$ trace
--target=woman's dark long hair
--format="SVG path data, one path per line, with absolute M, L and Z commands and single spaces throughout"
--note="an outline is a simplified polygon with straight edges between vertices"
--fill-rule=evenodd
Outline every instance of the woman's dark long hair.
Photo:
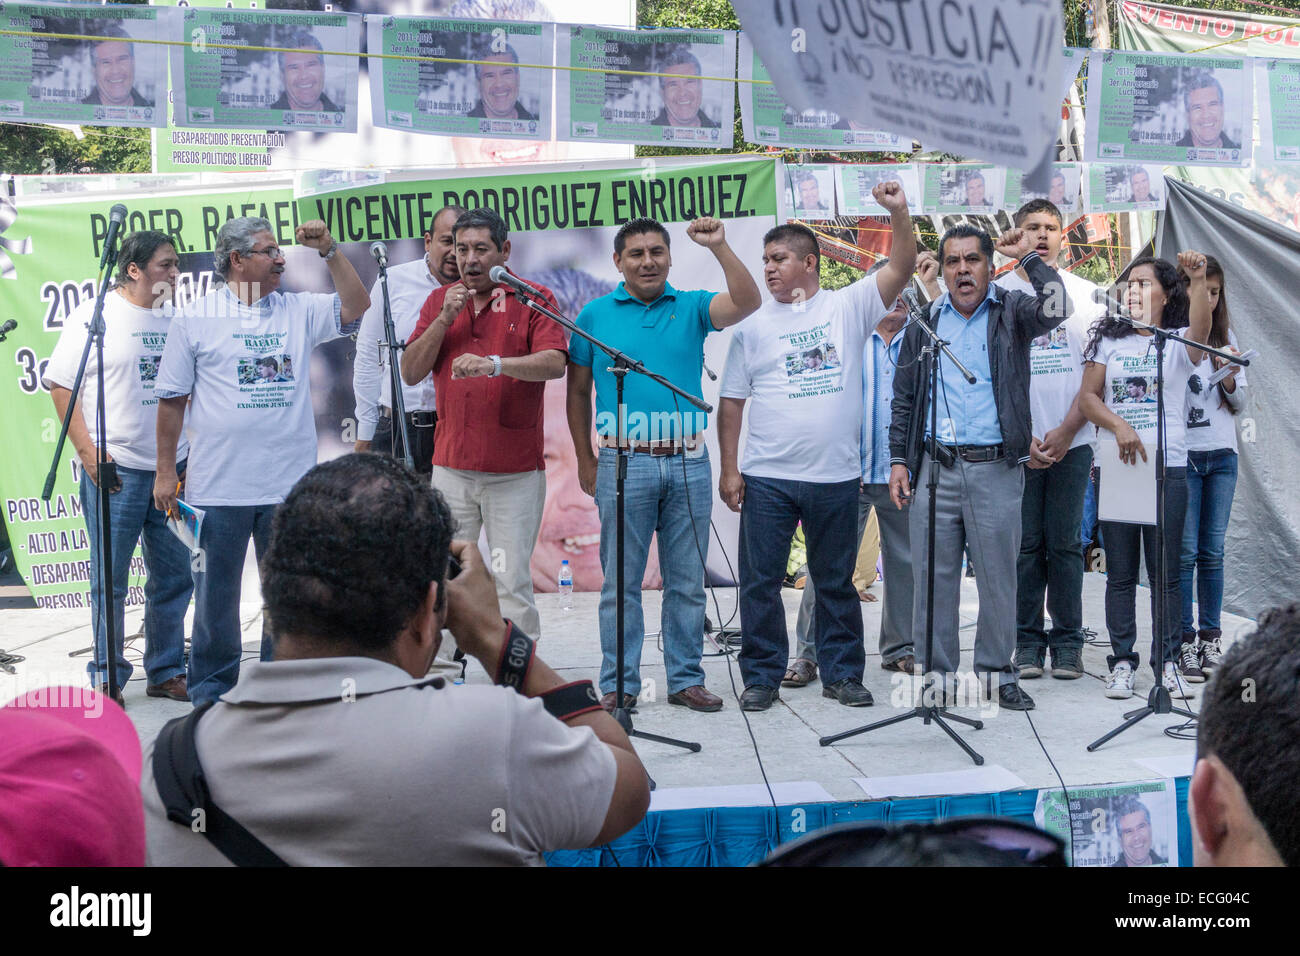
M 1132 261 L 1116 281 L 1117 286 L 1127 281 L 1128 277 L 1137 266 L 1151 265 L 1166 296 L 1166 301 L 1158 320 L 1158 327 L 1171 330 L 1189 326 L 1190 300 L 1187 293 L 1185 281 L 1181 278 L 1177 267 L 1165 259 L 1148 256 L 1142 256 Z M 1084 353 L 1085 360 L 1094 361 L 1101 339 L 1120 339 L 1136 333 L 1135 329 L 1122 319 L 1108 315 L 1092 325 L 1089 341 Z

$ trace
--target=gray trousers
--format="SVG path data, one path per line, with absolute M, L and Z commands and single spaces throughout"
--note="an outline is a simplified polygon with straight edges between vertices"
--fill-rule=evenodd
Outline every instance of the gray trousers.
M 857 537 L 860 543 L 872 508 L 875 508 L 880 532 L 884 579 L 884 590 L 879 647 L 882 662 L 890 663 L 912 653 L 912 616 L 914 583 L 911 562 L 909 522 L 909 506 L 899 510 L 890 501 L 888 484 L 867 484 L 860 487 L 857 523 Z M 796 626 L 797 640 L 796 657 L 815 662 L 817 658 L 813 640 L 815 615 L 815 592 L 813 579 L 809 576 L 801 599 Z
M 1014 684 L 1017 676 L 1012 661 L 1016 643 L 1017 560 L 1020 548 L 1023 466 L 1008 467 L 1006 460 L 975 463 L 958 460 L 955 468 L 939 468 L 936 512 L 933 659 L 925 659 L 927 555 L 930 459 L 924 455 L 920 473 L 913 482 L 910 527 L 914 575 L 913 634 L 917 660 L 922 672 L 955 673 L 960 662 L 959 613 L 963 551 L 968 545 L 974 564 L 979 603 L 973 667 L 977 673 L 999 672 L 999 684 Z

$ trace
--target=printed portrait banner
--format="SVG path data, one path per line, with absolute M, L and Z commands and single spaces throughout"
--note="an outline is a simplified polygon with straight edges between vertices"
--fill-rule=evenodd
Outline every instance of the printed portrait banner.
M 1300 60 L 1272 59 L 1254 61 L 1260 136 L 1260 162 L 1300 164 Z
M 1165 192 L 1163 167 L 1158 165 L 1145 165 L 1085 164 L 1084 189 L 1085 210 L 1089 212 L 1128 212 L 1164 210 Z
M 499 138 L 551 139 L 551 112 L 554 70 L 539 68 L 521 68 L 519 64 L 554 64 L 554 24 L 545 23 L 372 16 L 367 18 L 367 51 L 389 55 L 488 61 L 479 64 L 370 58 L 372 118 L 376 125 L 392 129 L 463 136 L 489 136 Z
M 50 502 L 39 499 L 61 425 L 42 379 L 67 315 L 79 304 L 94 298 L 99 259 L 107 232 L 109 207 L 119 196 L 59 198 L 56 192 L 51 198 L 0 206 L 7 231 L 27 241 L 23 254 L 13 256 L 11 276 L 0 280 L 0 313 L 20 323 L 0 347 L 0 362 L 17 372 L 0 382 L 0 400 L 7 413 L 0 417 L 0 446 L 12 451 L 0 456 L 0 509 L 9 534 L 16 567 L 39 605 L 48 608 L 89 608 L 89 540 L 78 493 L 79 467 L 71 442 L 66 445 Z M 278 242 L 286 248 L 293 243 L 296 209 L 288 182 L 229 190 L 168 192 L 141 188 L 123 197 L 129 210 L 123 232 L 157 228 L 174 238 L 181 262 L 179 300 L 183 303 L 209 291 L 213 281 L 211 249 L 219 226 L 233 215 L 260 215 L 272 221 Z M 143 604 L 143 563 L 138 552 L 132 561 L 127 608 Z
M 785 165 L 784 167 L 785 175 L 785 201 L 787 213 L 791 218 L 807 220 L 829 220 L 836 216 L 836 175 L 837 166 L 828 164 Z
M 1239 57 L 1185 56 L 1145 52 L 1093 51 L 1088 58 L 1088 84 L 1085 144 L 1087 159 L 1104 162 L 1133 162 L 1192 165 L 1249 166 L 1251 151 L 1254 80 L 1249 61 Z
M 556 138 L 571 141 L 591 140 L 658 145 L 716 148 L 731 148 L 734 136 L 736 32 L 712 30 L 628 30 L 561 24 L 556 32 L 556 65 L 575 68 L 556 70 Z M 593 72 L 614 69 L 625 73 Z
M 1024 170 L 1035 168 L 1054 144 L 1060 123 L 1063 29 L 1061 6 L 1057 0 L 954 0 L 940 4 L 817 4 L 815 11 L 795 0 L 733 0 L 733 7 L 785 103 L 796 111 L 826 109 L 871 129 L 881 129 L 918 140 L 932 148 Z
M 854 217 L 867 216 L 886 217 L 890 214 L 873 199 L 872 191 L 878 183 L 897 180 L 902 186 L 908 202 L 909 211 L 914 215 L 922 215 L 923 209 L 918 166 L 911 164 L 846 164 L 833 167 L 836 171 L 836 204 L 840 215 Z
M 164 125 L 167 100 L 166 41 L 174 38 L 178 27 L 169 11 L 148 6 L 10 3 L 0 4 L 0 29 L 36 34 L 32 36 L 0 35 L 0 119 L 103 126 L 156 127 Z M 94 39 L 67 39 L 70 35 Z
M 186 126 L 350 132 L 357 130 L 357 98 L 361 19 L 359 15 L 245 10 L 184 8 L 182 12 L 184 45 L 171 48 L 171 69 L 175 118 Z M 255 48 L 277 48 L 280 52 L 258 49 L 222 49 L 210 44 L 232 44 Z
M 738 89 L 741 104 L 742 130 L 747 141 L 772 146 L 833 150 L 839 152 L 857 151 L 910 152 L 913 144 L 910 137 L 884 131 L 867 129 L 855 122 L 823 109 L 798 112 L 785 103 L 776 87 L 770 83 L 745 81 L 770 81 L 770 77 L 747 35 L 741 32 L 738 41 L 739 82 Z
M 969 164 L 928 164 L 923 166 L 922 205 L 927 213 L 969 215 L 974 214 L 991 215 L 1006 206 L 1005 191 L 1008 169 L 990 164 Z
M 1008 171 L 1006 177 L 1006 188 L 1004 197 L 1005 209 L 1014 210 L 1033 199 L 1049 199 L 1069 219 L 1081 211 L 1081 181 L 1084 165 L 1077 163 L 1061 162 L 1053 164 L 1047 191 L 1038 191 L 1027 188 L 1025 182 L 1026 176 L 1016 171 Z
M 1067 856 L 1074 850 L 1070 865 L 1082 867 L 1179 866 L 1176 786 L 1174 780 L 1159 780 L 1094 787 L 1069 788 L 1068 799 L 1062 790 L 1042 790 L 1038 792 L 1034 815 L 1036 825 L 1065 840 Z

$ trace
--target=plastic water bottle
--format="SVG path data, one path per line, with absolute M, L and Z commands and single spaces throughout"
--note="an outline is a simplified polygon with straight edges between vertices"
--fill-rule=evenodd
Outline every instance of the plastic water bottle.
M 568 560 L 563 560 L 558 579 L 558 590 L 562 600 L 562 607 L 567 610 L 573 608 L 573 585 L 572 572 Z

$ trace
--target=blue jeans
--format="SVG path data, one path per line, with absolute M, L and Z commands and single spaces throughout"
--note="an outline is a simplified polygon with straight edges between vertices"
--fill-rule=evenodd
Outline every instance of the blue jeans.
M 1089 484 L 1092 454 L 1090 446 L 1082 445 L 1068 451 L 1060 461 L 1046 469 L 1026 468 L 1021 514 L 1022 534 L 1017 566 L 1017 646 L 1032 648 L 1083 648 L 1082 595 L 1084 560 L 1079 536 L 1086 488 Z M 1044 630 L 1044 595 L 1053 625 L 1050 634 Z
M 809 577 L 817 583 L 813 621 L 815 648 L 824 686 L 849 678 L 862 680 L 865 664 L 863 621 L 859 598 L 851 580 L 857 551 L 858 478 L 834 483 L 817 483 L 744 475 L 745 491 L 741 515 L 739 570 L 740 581 L 739 604 L 742 632 L 739 662 L 744 685 L 778 688 L 786 669 L 789 645 L 785 611 L 781 590 L 791 538 L 799 521 L 803 523 L 808 552 Z
M 238 678 L 242 647 L 239 613 L 242 575 L 249 538 L 253 538 L 257 558 L 260 563 L 269 542 L 272 518 L 276 504 L 249 506 L 195 506 L 206 512 L 200 540 L 202 560 L 194 569 L 195 612 L 188 680 L 189 695 L 195 706 L 214 700 L 234 686 Z M 271 660 L 271 642 L 264 615 L 261 649 L 261 660 Z
M 1101 531 L 1098 518 L 1097 481 L 1097 472 L 1094 468 L 1090 470 L 1084 494 L 1083 509 L 1083 515 L 1081 527 L 1081 539 L 1084 544 L 1096 544 L 1104 547 L 1101 537 Z
M 702 447 L 697 455 L 656 457 L 640 453 L 628 454 L 625 487 L 625 586 L 622 600 L 625 611 L 624 693 L 637 694 L 641 690 L 640 662 L 644 633 L 641 591 L 652 534 L 658 532 L 658 554 L 663 583 L 661 628 L 669 694 L 705 683 L 701 662 L 705 617 L 704 574 L 710 530 L 712 483 L 709 459 Z M 619 453 L 613 448 L 600 448 L 595 497 L 601 524 L 601 559 L 604 576 L 599 609 L 602 662 L 599 682 L 602 693 L 615 692 L 617 676 L 616 653 L 617 571 L 615 478 Z
M 184 673 L 184 619 L 192 593 L 189 551 L 166 526 L 166 518 L 153 504 L 155 472 L 117 466 L 122 488 L 110 496 L 110 528 L 113 565 L 113 602 L 117 639 L 114 656 L 117 684 L 123 688 L 134 670 L 123 654 L 124 611 L 130 566 L 137 539 L 141 541 L 147 576 L 145 587 L 145 648 L 143 662 L 149 684 L 158 685 Z M 97 532 L 100 512 L 99 490 L 83 470 L 79 492 L 90 545 L 91 604 L 96 648 L 86 668 L 95 688 L 108 681 L 107 622 L 103 612 L 103 583 Z M 184 474 L 185 462 L 178 464 L 178 474 Z
M 1197 633 L 1193 605 L 1193 574 L 1196 579 L 1195 595 L 1199 609 L 1199 622 L 1201 631 L 1219 630 L 1223 596 L 1224 573 L 1223 568 L 1224 544 L 1237 478 L 1238 454 L 1227 448 L 1205 452 L 1189 451 L 1187 473 L 1187 508 L 1182 542 L 1181 579 L 1182 605 L 1182 628 L 1185 642 Z

